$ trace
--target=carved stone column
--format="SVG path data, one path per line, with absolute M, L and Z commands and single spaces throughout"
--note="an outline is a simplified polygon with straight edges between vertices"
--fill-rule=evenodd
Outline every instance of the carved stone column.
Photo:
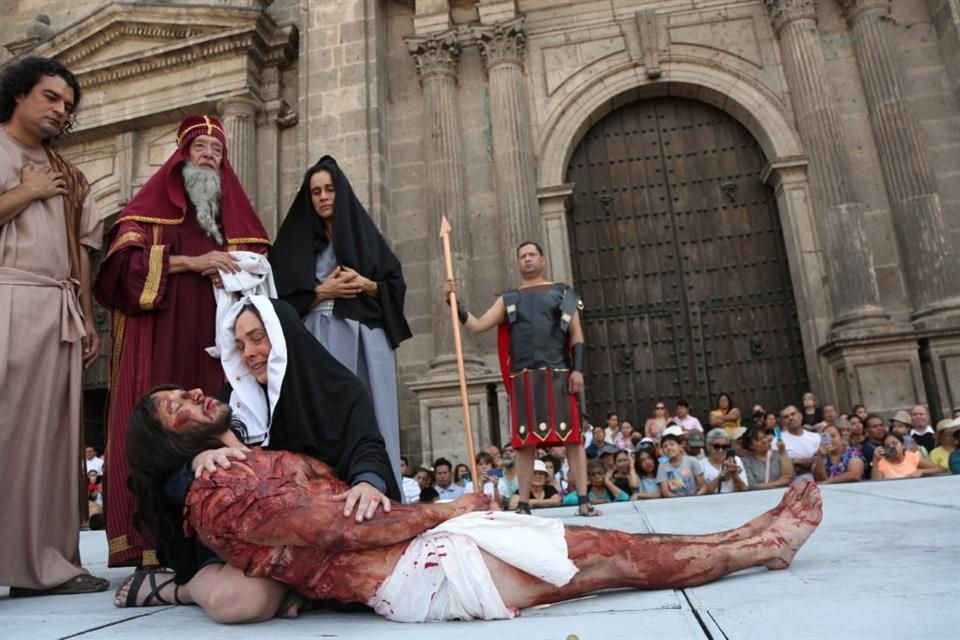
M 256 118 L 260 107 L 259 102 L 250 97 L 238 96 L 224 99 L 218 106 L 226 132 L 227 141 L 228 159 L 251 201 L 257 203 L 257 151 Z
M 533 151 L 529 102 L 524 82 L 523 61 L 526 39 L 523 26 L 524 16 L 518 16 L 504 22 L 474 27 L 473 31 L 489 77 L 490 107 L 492 122 L 494 164 L 498 205 L 501 223 L 501 238 L 504 252 L 510 255 L 520 242 L 530 240 L 543 244 L 543 230 L 536 190 L 536 158 Z
M 879 157 L 893 211 L 908 287 L 913 303 L 915 319 L 960 309 L 960 282 L 953 252 L 948 251 L 943 215 L 930 159 L 917 122 L 910 111 L 904 88 L 905 82 L 890 22 L 890 0 L 838 0 L 852 31 L 852 41 L 865 92 L 871 124 L 879 149 Z
M 871 252 L 866 239 L 863 220 L 865 205 L 858 201 L 852 185 L 852 174 L 840 122 L 825 81 L 825 65 L 817 24 L 815 0 L 765 0 L 774 28 L 780 39 L 783 62 L 799 132 L 810 159 L 809 169 L 811 196 L 820 221 L 820 232 L 829 275 L 833 306 L 833 331 L 887 321 L 888 317 L 880 305 Z
M 424 107 L 423 131 L 426 174 L 424 182 L 428 195 L 428 228 L 431 234 L 439 230 L 441 216 L 446 215 L 452 226 L 451 242 L 455 271 L 459 279 L 469 258 L 468 241 L 469 237 L 464 168 L 462 153 L 460 116 L 457 106 L 457 77 L 460 49 L 454 29 L 443 33 L 424 37 L 411 37 L 406 39 L 408 49 L 415 62 L 423 93 Z M 431 294 L 434 300 L 433 327 L 435 358 L 430 367 L 445 367 L 455 364 L 452 332 L 448 307 L 440 300 L 445 273 L 443 252 L 439 239 L 433 237 L 430 242 L 431 252 Z

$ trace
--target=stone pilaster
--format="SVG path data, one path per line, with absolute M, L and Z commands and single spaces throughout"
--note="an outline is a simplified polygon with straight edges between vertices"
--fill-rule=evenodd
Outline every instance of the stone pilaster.
M 890 22 L 890 0 L 838 0 L 852 31 L 852 41 L 865 93 L 870 120 L 879 150 L 879 157 L 892 207 L 909 291 L 912 299 L 915 320 L 960 309 L 960 288 L 953 252 L 948 251 L 943 215 L 932 166 L 916 120 L 910 111 L 904 88 L 904 72 L 898 60 L 895 37 Z
M 937 38 L 951 89 L 956 99 L 960 103 L 960 2 L 956 0 L 927 0 L 932 22 L 937 34 Z
M 510 255 L 520 242 L 528 240 L 543 243 L 543 227 L 539 211 L 536 188 L 536 158 L 533 151 L 532 128 L 523 64 L 526 40 L 523 16 L 517 16 L 505 21 L 474 27 L 473 31 L 488 74 L 493 138 L 493 150 L 497 197 L 501 226 L 500 230 L 504 253 Z
M 257 146 L 256 119 L 260 104 L 255 99 L 240 96 L 227 98 L 221 101 L 218 107 L 225 129 L 227 139 L 228 159 L 251 201 L 257 203 Z
M 256 177 L 258 199 L 255 203 L 257 212 L 270 237 L 274 238 L 289 204 L 289 194 L 282 192 L 285 159 L 281 147 L 281 131 L 298 123 L 298 117 L 285 100 L 278 98 L 265 102 L 258 125 L 257 136 L 257 148 L 258 152 Z
M 460 114 L 457 105 L 457 78 L 460 49 L 455 29 L 424 37 L 411 37 L 406 39 L 408 49 L 416 65 L 423 93 L 424 108 L 423 131 L 426 172 L 424 183 L 428 196 L 429 233 L 439 232 L 441 216 L 447 216 L 453 228 L 450 238 L 456 275 L 461 283 L 469 257 L 469 238 L 464 165 L 462 154 Z M 433 312 L 434 358 L 431 367 L 447 367 L 455 363 L 449 311 L 439 296 L 445 276 L 443 251 L 439 239 L 432 237 L 431 242 L 431 291 L 436 292 Z
M 544 249 L 547 254 L 548 266 L 546 277 L 550 280 L 573 284 L 573 271 L 569 241 L 567 215 L 569 210 L 570 200 L 574 190 L 574 184 L 564 184 L 556 187 L 544 188 L 537 191 L 544 230 Z
M 785 76 L 788 83 L 798 129 L 810 159 L 809 170 L 811 197 L 820 222 L 820 235 L 831 284 L 833 311 L 832 328 L 837 331 L 888 321 L 888 317 L 880 305 L 871 252 L 864 229 L 864 204 L 858 201 L 852 185 L 852 173 L 839 118 L 825 80 L 826 69 L 817 24 L 815 0 L 766 0 L 766 5 L 780 40 Z

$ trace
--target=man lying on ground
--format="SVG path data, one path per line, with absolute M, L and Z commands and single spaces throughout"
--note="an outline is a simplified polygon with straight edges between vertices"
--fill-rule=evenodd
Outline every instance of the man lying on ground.
M 473 493 L 447 504 L 398 505 L 362 523 L 341 516 L 343 505 L 333 499 L 347 488 L 324 464 L 306 455 L 246 448 L 230 428 L 231 408 L 197 392 L 168 389 L 143 397 L 131 417 L 127 437 L 128 455 L 139 464 L 185 464 L 201 451 L 219 447 L 232 448 L 230 467 L 204 473 L 190 487 L 185 500 L 185 528 L 228 562 L 251 576 L 268 577 L 286 584 L 307 597 L 366 604 L 390 620 L 412 622 L 472 618 L 493 619 L 514 617 L 521 608 L 573 598 L 595 590 L 623 587 L 642 589 L 681 588 L 699 585 L 752 566 L 785 569 L 822 519 L 821 498 L 816 485 L 804 481 L 788 489 L 780 505 L 737 529 L 704 536 L 637 534 L 566 525 L 557 520 L 493 511 L 487 497 Z M 185 604 L 193 601 L 188 588 L 171 586 L 167 598 Z M 162 460 L 162 456 L 179 456 L 179 460 Z

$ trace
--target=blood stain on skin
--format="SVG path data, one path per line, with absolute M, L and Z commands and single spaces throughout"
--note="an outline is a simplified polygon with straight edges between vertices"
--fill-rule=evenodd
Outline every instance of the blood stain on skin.
M 190 411 L 185 409 L 184 409 L 177 412 L 173 425 L 173 430 L 180 430 L 186 422 L 188 422 L 191 418 Z

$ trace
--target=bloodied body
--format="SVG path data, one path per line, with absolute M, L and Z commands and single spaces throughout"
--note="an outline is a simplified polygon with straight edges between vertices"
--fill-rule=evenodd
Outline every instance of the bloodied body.
M 388 618 L 403 621 L 511 617 L 520 608 L 571 598 L 600 588 L 627 587 L 643 589 L 678 588 L 703 584 L 740 569 L 760 565 L 773 569 L 785 568 L 822 519 L 819 489 L 810 482 L 790 487 L 779 506 L 738 529 L 707 536 L 639 535 L 616 531 L 562 525 L 559 521 L 490 511 L 487 499 L 472 493 L 450 504 L 398 505 L 362 524 L 339 516 L 342 507 L 331 498 L 345 487 L 324 465 L 306 456 L 281 452 L 255 451 L 229 469 L 207 474 L 193 484 L 187 498 L 188 526 L 230 563 L 251 575 L 267 576 L 291 586 L 308 597 L 367 603 Z M 520 538 L 543 544 L 509 544 Z

